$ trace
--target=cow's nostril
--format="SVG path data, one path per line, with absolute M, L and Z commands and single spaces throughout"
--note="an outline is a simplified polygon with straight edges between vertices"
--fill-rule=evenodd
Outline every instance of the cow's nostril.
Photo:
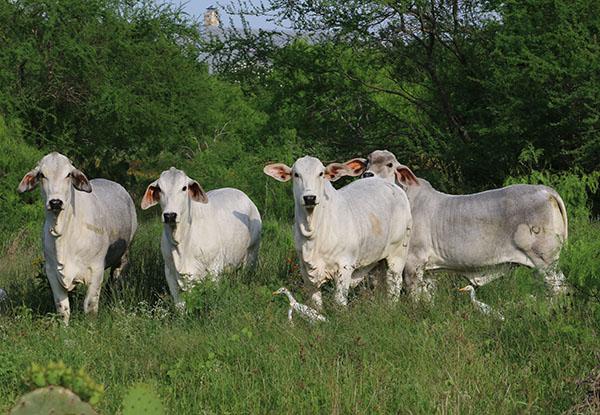
M 59 199 L 52 199 L 49 201 L 49 205 L 52 210 L 58 210 L 62 208 L 63 204 L 63 202 Z
M 305 205 L 310 206 L 312 206 L 316 204 L 316 196 L 314 195 L 308 195 L 303 197 Z
M 170 213 L 165 213 L 163 214 L 164 222 L 167 223 L 173 223 L 175 222 L 177 217 L 177 213 L 169 212 Z
M 364 178 L 373 177 L 374 175 L 374 173 L 370 172 L 366 172 L 361 176 Z

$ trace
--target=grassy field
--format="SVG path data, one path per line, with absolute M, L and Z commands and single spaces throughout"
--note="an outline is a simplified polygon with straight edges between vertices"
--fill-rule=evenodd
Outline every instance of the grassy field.
M 470 414 L 499 413 L 562 413 L 582 401 L 586 392 L 576 384 L 598 365 L 600 319 L 597 307 L 570 296 L 557 301 L 548 300 L 543 282 L 528 270 L 518 270 L 478 291 L 478 296 L 506 315 L 504 323 L 476 313 L 466 296 L 455 289 L 465 284 L 457 277 L 442 276 L 434 304 L 416 304 L 405 298 L 391 306 L 381 292 L 365 288 L 356 290 L 347 310 L 332 307 L 329 292 L 326 297 L 327 323 L 311 327 L 299 319 L 292 327 L 287 322 L 285 300 L 271 297 L 271 291 L 284 285 L 300 293 L 300 277 L 295 266 L 290 224 L 265 222 L 260 264 L 255 272 L 230 274 L 221 285 L 198 287 L 188 298 L 191 310 L 185 317 L 174 312 L 165 285 L 159 248 L 160 224 L 152 219 L 141 225 L 132 250 L 132 268 L 122 282 L 106 282 L 98 318 L 86 319 L 82 312 L 83 289 L 72 296 L 72 319 L 70 327 L 64 327 L 53 314 L 51 294 L 41 270 L 41 250 L 37 232 L 23 232 L 15 242 L 6 243 L 0 262 L 0 284 L 11 296 L 0 311 L 0 412 L 6 412 L 20 395 L 28 390 L 22 379 L 30 364 L 62 360 L 72 368 L 82 368 L 96 381 L 105 385 L 106 393 L 96 409 L 105 414 L 119 413 L 126 388 L 139 381 L 153 385 L 170 414 L 233 413 L 451 413 Z M 593 227 L 596 239 L 600 234 L 598 223 Z M 577 239 L 577 228 L 570 233 Z

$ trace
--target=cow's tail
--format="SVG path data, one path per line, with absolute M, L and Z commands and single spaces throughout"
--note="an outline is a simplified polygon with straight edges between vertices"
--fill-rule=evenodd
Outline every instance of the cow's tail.
M 568 220 L 566 208 L 564 203 L 562 199 L 558 193 L 554 190 L 552 189 L 550 193 L 552 198 L 555 200 L 558 207 L 559 208 L 563 223 L 564 227 L 564 242 L 567 240 L 568 236 Z

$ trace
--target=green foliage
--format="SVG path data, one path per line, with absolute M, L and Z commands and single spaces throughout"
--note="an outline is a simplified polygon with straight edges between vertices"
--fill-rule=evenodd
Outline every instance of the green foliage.
M 33 224 L 40 221 L 43 217 L 43 210 L 33 195 L 19 196 L 16 189 L 22 177 L 36 165 L 41 153 L 35 148 L 25 143 L 22 137 L 22 131 L 17 122 L 7 123 L 6 119 L 0 114 L 0 209 L 7 220 L 0 221 L 0 233 L 12 234 L 18 231 L 25 233 L 31 230 Z M 0 251 L 2 251 L 7 240 L 0 242 Z
M 600 171 L 594 171 L 588 174 L 577 168 L 569 171 L 563 171 L 559 173 L 554 173 L 547 170 L 537 170 L 533 169 L 533 165 L 538 163 L 539 158 L 543 155 L 543 150 L 535 148 L 529 144 L 520 155 L 519 160 L 524 169 L 527 173 L 515 176 L 509 176 L 504 180 L 504 185 L 520 183 L 535 184 L 542 184 L 554 188 L 560 195 L 566 206 L 568 217 L 570 221 L 582 221 L 586 222 L 590 219 L 591 213 L 591 195 L 597 194 L 600 182 Z
M 32 391 L 20 398 L 14 407 L 10 412 L 10 415 L 42 415 L 65 414 L 91 415 L 95 415 L 96 413 L 89 404 L 81 401 L 78 396 L 69 390 L 61 387 L 53 386 L 49 386 Z
M 71 368 L 66 366 L 62 361 L 57 362 L 51 362 L 44 366 L 33 363 L 26 373 L 25 378 L 26 384 L 31 387 L 43 388 L 49 385 L 58 386 L 62 386 L 71 390 L 84 401 L 88 402 L 92 405 L 97 405 L 100 401 L 104 393 L 104 385 L 95 383 L 87 373 L 82 368 L 76 371 Z
M 195 283 L 192 287 L 188 287 L 187 291 L 181 294 L 186 303 L 186 308 L 188 312 L 197 314 L 201 317 L 209 316 L 212 311 L 221 304 L 226 294 L 226 286 L 209 278 Z
M 148 384 L 139 383 L 131 386 L 128 390 L 123 400 L 123 415 L 161 415 L 165 413 L 164 407 L 154 387 Z
M 574 287 L 577 294 L 581 294 L 587 299 L 594 299 L 598 304 L 600 313 L 600 228 L 597 223 L 586 223 L 578 234 L 572 236 L 563 249 L 560 260 L 560 268 L 565 274 L 570 284 Z

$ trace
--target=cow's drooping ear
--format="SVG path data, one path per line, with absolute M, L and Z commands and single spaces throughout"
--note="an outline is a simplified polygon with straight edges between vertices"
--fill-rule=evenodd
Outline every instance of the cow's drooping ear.
M 141 209 L 145 210 L 157 204 L 160 200 L 160 189 L 158 185 L 158 179 L 149 185 L 148 186 L 144 195 L 141 202 Z
M 189 195 L 191 199 L 197 202 L 204 203 L 208 203 L 208 198 L 207 194 L 202 188 L 196 181 L 191 181 L 188 185 L 187 189 Z
M 33 190 L 37 185 L 39 181 L 39 171 L 37 167 L 25 174 L 20 183 L 17 189 L 19 193 L 27 192 Z
M 291 179 L 292 175 L 292 169 L 286 165 L 281 163 L 274 164 L 270 164 L 265 166 L 263 172 L 268 175 L 281 182 L 285 182 Z
M 92 188 L 87 178 L 84 173 L 77 169 L 73 169 L 70 174 L 73 186 L 78 190 L 88 193 L 92 193 Z
M 405 186 L 409 186 L 413 185 L 420 186 L 417 178 L 414 174 L 408 167 L 403 165 L 400 165 L 396 168 L 395 173 L 396 181 L 400 184 Z
M 367 160 L 363 158 L 355 158 L 344 163 L 351 171 L 352 172 L 347 175 L 351 176 L 356 177 L 354 176 L 359 176 L 366 170 L 367 166 Z
M 345 164 L 337 163 L 332 163 L 327 165 L 325 169 L 325 173 L 324 177 L 328 180 L 333 182 L 344 176 L 354 176 L 353 172 Z

